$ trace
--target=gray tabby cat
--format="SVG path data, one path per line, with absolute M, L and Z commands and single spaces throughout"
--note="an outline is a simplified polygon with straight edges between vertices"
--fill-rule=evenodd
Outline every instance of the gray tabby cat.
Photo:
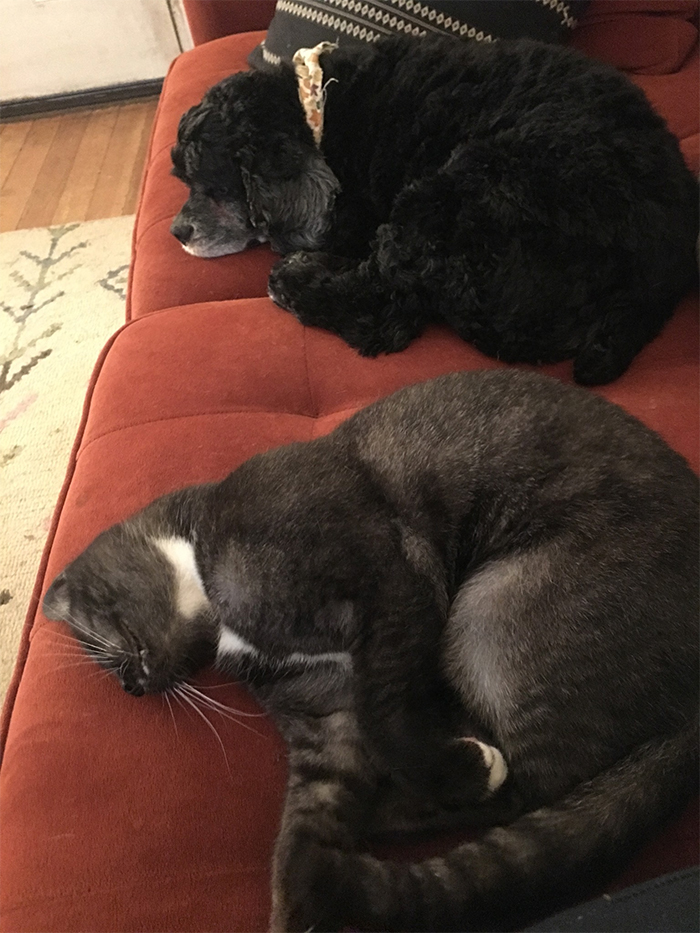
M 209 659 L 245 682 L 275 719 L 289 746 L 289 786 L 273 871 L 273 930 L 450 930 L 515 923 L 564 899 L 577 897 L 619 868 L 634 849 L 685 802 L 697 784 L 698 620 L 698 481 L 681 457 L 630 415 L 585 391 L 533 374 L 512 371 L 453 374 L 397 392 L 354 416 L 325 438 L 283 447 L 252 458 L 219 483 L 194 487 L 160 498 L 140 513 L 100 535 L 53 583 L 43 602 L 47 617 L 68 622 L 87 651 L 135 695 L 171 690 Z M 490 826 L 483 838 L 416 865 L 382 862 L 363 851 L 367 837 L 380 830 L 435 827 L 470 822 Z

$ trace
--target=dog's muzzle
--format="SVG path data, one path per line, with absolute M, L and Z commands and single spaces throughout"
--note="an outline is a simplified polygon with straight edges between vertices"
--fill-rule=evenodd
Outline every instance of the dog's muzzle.
M 171 233 L 184 247 L 190 240 L 194 232 L 194 227 L 190 224 L 180 221 L 176 218 L 173 222 L 170 228 Z

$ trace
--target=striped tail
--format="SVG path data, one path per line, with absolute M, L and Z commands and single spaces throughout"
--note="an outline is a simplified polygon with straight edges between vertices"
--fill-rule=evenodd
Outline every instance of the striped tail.
M 648 742 L 613 767 L 578 787 L 556 804 L 528 813 L 509 826 L 491 829 L 480 841 L 464 844 L 443 856 L 412 864 L 381 861 L 371 856 L 320 847 L 307 854 L 315 882 L 305 899 L 304 912 L 316 930 L 336 930 L 349 927 L 355 930 L 439 931 L 493 928 L 497 923 L 524 923 L 528 918 L 585 894 L 621 868 L 630 855 L 685 803 L 698 786 L 698 721 L 673 736 Z

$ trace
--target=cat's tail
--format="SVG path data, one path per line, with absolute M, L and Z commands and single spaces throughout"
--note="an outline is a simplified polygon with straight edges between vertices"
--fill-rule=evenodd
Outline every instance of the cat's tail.
M 491 829 L 481 840 L 459 846 L 446 855 L 411 864 L 381 861 L 371 856 L 326 849 L 316 852 L 314 870 L 317 880 L 312 897 L 317 897 L 320 915 L 338 909 L 341 917 L 328 916 L 326 929 L 336 929 L 335 922 L 363 930 L 473 930 L 507 919 L 518 921 L 558 905 L 561 901 L 584 895 L 623 866 L 626 859 L 689 799 L 698 784 L 698 721 L 675 736 L 652 740 L 606 771 L 578 787 L 559 802 L 524 815 L 509 826 Z

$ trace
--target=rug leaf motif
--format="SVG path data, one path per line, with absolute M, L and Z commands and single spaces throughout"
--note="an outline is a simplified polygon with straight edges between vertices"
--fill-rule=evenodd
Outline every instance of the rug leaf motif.
M 24 357 L 26 353 L 34 348 L 38 342 L 56 333 L 62 324 L 54 324 L 36 338 L 30 339 L 26 337 L 27 323 L 30 317 L 37 314 L 65 294 L 60 291 L 37 303 L 38 297 L 44 290 L 74 271 L 75 267 L 52 273 L 55 268 L 77 252 L 86 248 L 87 243 L 82 241 L 59 253 L 57 251 L 63 239 L 79 225 L 74 223 L 48 229 L 50 240 L 47 253 L 42 256 L 28 250 L 21 250 L 19 255 L 33 264 L 36 277 L 32 281 L 15 268 L 10 270 L 10 275 L 15 283 L 23 290 L 25 301 L 18 307 L 4 301 L 0 302 L 0 310 L 16 324 L 14 338 L 8 351 L 0 355 L 0 393 L 7 391 L 16 384 L 53 351 L 48 347 L 34 354 L 11 374 L 11 369 L 14 363 Z
M 81 416 L 86 391 L 96 361 L 107 339 L 124 323 L 124 302 L 134 217 L 123 217 L 0 233 L 0 472 L 3 494 L 0 498 L 0 527 L 3 533 L 0 548 L 0 701 L 9 682 L 25 618 L 33 619 L 32 595 L 36 573 Z

